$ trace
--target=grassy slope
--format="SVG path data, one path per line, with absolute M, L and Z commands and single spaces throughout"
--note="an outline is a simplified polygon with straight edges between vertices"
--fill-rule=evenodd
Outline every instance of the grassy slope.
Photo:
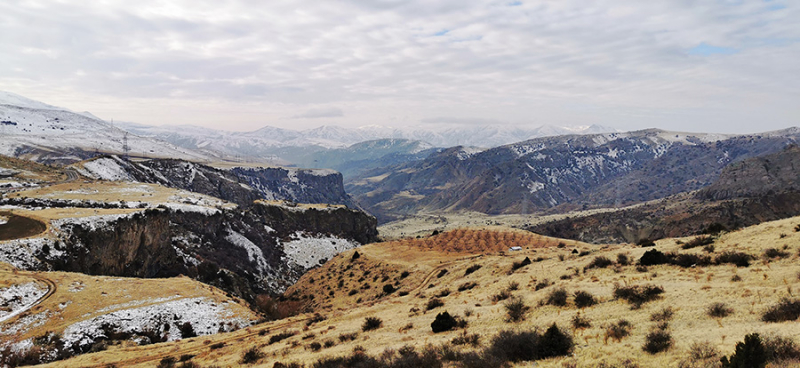
M 485 253 L 449 252 L 430 250 L 400 242 L 373 244 L 339 255 L 320 268 L 308 273 L 288 293 L 309 300 L 326 319 L 306 327 L 310 314 L 267 323 L 244 330 L 185 342 L 169 343 L 87 355 L 55 364 L 59 366 L 102 366 L 106 364 L 152 366 L 165 356 L 197 355 L 191 360 L 201 366 L 236 366 L 245 350 L 255 347 L 267 355 L 256 366 L 272 367 L 275 361 L 309 363 L 325 356 L 348 354 L 356 346 L 363 346 L 369 354 L 378 355 L 387 348 L 397 349 L 407 344 L 419 347 L 447 342 L 462 333 L 458 331 L 433 334 L 429 326 L 437 313 L 444 310 L 462 316 L 469 312 L 467 331 L 481 335 L 481 344 L 485 346 L 498 330 L 545 327 L 554 322 L 572 331 L 577 345 L 574 356 L 541 361 L 539 367 L 558 367 L 571 362 L 582 368 L 603 363 L 616 364 L 630 358 L 643 367 L 677 367 L 693 342 L 708 341 L 728 356 L 746 333 L 757 332 L 800 339 L 797 322 L 761 323 L 762 312 L 785 296 L 796 295 L 800 284 L 797 264 L 800 233 L 793 231 L 800 218 L 792 218 L 759 225 L 723 235 L 715 244 L 717 253 L 727 250 L 737 250 L 760 256 L 766 248 L 788 246 L 789 258 L 769 261 L 758 259 L 745 269 L 729 265 L 689 268 L 665 265 L 651 267 L 645 272 L 639 272 L 634 265 L 582 270 L 594 257 L 602 255 L 614 260 L 621 252 L 636 260 L 647 250 L 629 245 L 596 246 L 570 243 L 562 249 L 556 246 L 530 247 L 520 252 L 502 252 L 495 249 Z M 676 344 L 668 351 L 654 356 L 641 350 L 647 334 L 656 323 L 649 320 L 651 314 L 666 307 L 675 308 L 675 314 L 669 328 Z M 663 298 L 646 304 L 635 311 L 626 302 L 613 299 L 612 294 L 614 285 L 657 285 L 664 288 Z M 503 304 L 492 302 L 491 297 L 512 283 L 519 283 L 519 290 L 512 292 L 532 307 L 524 322 L 506 323 Z M 579 311 L 571 302 L 568 307 L 538 306 L 551 290 L 562 286 L 571 294 L 579 290 L 590 292 L 601 302 L 597 305 Z M 624 317 L 634 325 L 632 335 L 619 342 L 604 340 L 605 325 Z M 721 319 L 707 317 L 706 308 L 714 302 L 724 302 L 735 311 L 732 315 Z M 442 307 L 424 313 L 427 300 L 446 289 L 451 290 Z M 703 253 L 702 249 L 680 250 L 675 238 L 657 241 L 658 250 Z M 593 327 L 573 332 L 569 321 L 579 312 L 591 321 Z M 360 325 L 368 315 L 383 319 L 383 327 L 369 332 L 361 332 Z M 508 274 L 512 263 L 525 257 L 546 259 Z M 381 286 L 391 282 L 409 295 L 381 295 Z M 297 334 L 278 343 L 268 344 L 270 335 L 289 331 Z M 315 352 L 307 348 L 313 342 L 324 343 L 330 339 L 334 346 Z M 340 342 L 337 336 L 354 332 L 359 333 L 355 341 Z M 457 287 L 466 282 L 477 282 L 475 289 L 458 292 Z M 555 284 L 535 292 L 535 285 L 546 278 Z M 483 267 L 468 276 L 464 275 L 466 268 L 477 263 Z M 581 257 L 570 252 L 574 249 L 593 252 Z M 214 342 L 226 342 L 220 350 L 209 348 Z M 449 270 L 442 278 L 437 277 L 443 268 Z M 333 289 L 335 298 L 324 298 Z M 402 271 L 409 271 L 408 277 L 400 278 Z M 731 281 L 733 275 L 741 277 L 742 281 Z M 355 250 L 362 256 L 352 261 Z M 359 290 L 356 294 L 347 296 L 352 289 Z M 337 287 L 341 275 L 343 287 Z
M 3 341 L 19 341 L 53 332 L 61 333 L 66 327 L 80 321 L 88 320 L 100 315 L 129 308 L 136 308 L 160 303 L 157 298 L 179 299 L 201 297 L 209 298 L 220 304 L 231 300 L 223 291 L 184 277 L 164 279 L 140 279 L 115 277 L 93 276 L 76 273 L 58 272 L 36 272 L 18 271 L 5 264 L 0 264 L 0 286 L 7 286 L 13 284 L 22 284 L 33 281 L 55 288 L 54 292 L 27 313 L 6 322 L 6 326 L 14 325 L 27 315 L 35 315 L 46 316 L 41 322 L 26 326 L 21 333 L 10 336 L 0 336 Z M 253 320 L 258 318 L 246 305 L 243 301 L 235 300 L 238 304 L 232 305 L 234 314 Z

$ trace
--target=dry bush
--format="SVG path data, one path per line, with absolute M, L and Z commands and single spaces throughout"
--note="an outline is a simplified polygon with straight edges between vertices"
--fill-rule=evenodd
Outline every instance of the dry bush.
M 778 304 L 771 307 L 762 315 L 762 321 L 767 322 L 772 322 L 795 321 L 800 317 L 800 300 L 795 299 L 783 298 Z
M 560 289 L 555 289 L 550 292 L 547 297 L 543 302 L 544 304 L 562 307 L 567 305 L 568 293 L 564 288 L 558 288 Z
M 580 329 L 586 329 L 591 327 L 592 326 L 591 322 L 588 318 L 584 317 L 581 316 L 578 312 L 572 319 L 571 321 L 573 328 L 577 330 Z
M 580 308 L 584 308 L 592 306 L 598 303 L 591 293 L 584 291 L 577 291 L 574 295 L 574 303 L 576 307 Z
M 428 311 L 439 307 L 444 306 L 444 302 L 440 299 L 435 297 L 430 299 L 429 300 L 426 305 L 426 309 L 424 310 Z
M 702 246 L 708 245 L 714 243 L 714 237 L 706 235 L 704 236 L 699 236 L 680 246 L 683 249 L 689 249 Z
M 658 299 L 664 291 L 662 287 L 651 285 L 620 286 L 616 285 L 612 294 L 616 298 L 625 300 L 630 303 L 633 309 L 638 309 L 644 303 Z
M 610 338 L 619 342 L 624 338 L 630 335 L 633 328 L 633 325 L 628 321 L 624 319 L 621 319 L 611 324 L 606 328 L 605 335 L 605 343 Z
M 382 325 L 382 321 L 380 318 L 374 317 L 366 317 L 362 325 L 362 331 L 366 332 L 380 328 Z
M 251 347 L 244 352 L 239 362 L 242 364 L 250 364 L 257 363 L 265 357 L 265 354 L 258 349 L 258 347 Z
M 712 304 L 707 308 L 707 313 L 710 317 L 717 318 L 723 318 L 728 316 L 733 313 L 733 309 L 724 303 L 720 302 L 716 302 Z
M 669 332 L 668 332 L 663 329 L 657 329 L 652 331 L 646 336 L 645 343 L 642 348 L 646 352 L 652 354 L 656 354 L 670 349 L 673 344 L 673 340 Z
M 594 268 L 605 268 L 610 266 L 614 264 L 614 262 L 604 256 L 596 256 L 588 265 L 584 267 L 584 271 Z
M 662 309 L 651 314 L 650 320 L 656 322 L 666 322 L 671 321 L 674 315 L 674 309 L 668 306 Z
M 509 322 L 518 322 L 524 320 L 527 313 L 530 309 L 524 302 L 520 297 L 513 297 L 504 304 L 505 309 L 507 314 L 506 321 Z

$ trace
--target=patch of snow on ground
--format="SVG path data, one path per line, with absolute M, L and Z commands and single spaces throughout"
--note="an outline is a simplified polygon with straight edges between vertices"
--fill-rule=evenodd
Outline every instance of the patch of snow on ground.
M 19 239 L 8 241 L 0 242 L 0 262 L 5 262 L 10 264 L 19 269 L 34 269 L 42 263 L 33 255 L 38 253 L 46 243 L 50 246 L 51 252 L 57 252 L 53 246 L 53 240 L 42 237 L 40 238 L 33 238 Z
M 120 309 L 128 309 L 132 307 L 140 306 L 146 304 L 158 304 L 163 303 L 180 298 L 180 295 L 173 295 L 173 296 L 158 298 L 152 298 L 142 299 L 120 304 L 112 305 L 104 308 L 97 311 L 99 313 L 104 313 Z
M 545 184 L 540 182 L 534 181 L 531 182 L 527 184 L 527 190 L 528 188 L 531 194 L 532 194 L 536 192 L 545 188 Z
M 47 293 L 48 289 L 34 282 L 23 284 L 18 284 L 0 289 L 0 304 L 3 308 L 0 309 L 0 323 L 1 323 L 25 311 L 31 307 L 43 296 Z
M 13 335 L 24 332 L 29 329 L 37 327 L 43 325 L 47 321 L 49 312 L 45 311 L 37 314 L 29 314 L 16 320 L 13 324 L 0 327 L 0 335 Z
M 212 208 L 203 206 L 190 204 L 172 203 L 161 203 L 166 207 L 172 210 L 177 211 L 179 210 L 185 212 L 201 213 L 207 215 L 212 215 L 216 214 L 220 212 L 220 210 L 216 208 Z
M 485 149 L 484 148 L 474 147 L 462 147 L 462 148 L 457 154 L 457 158 L 462 161 L 467 159 L 481 152 L 485 151 Z
M 137 212 L 132 213 L 124 214 L 118 214 L 100 215 L 83 217 L 65 218 L 54 220 L 51 223 L 56 230 L 62 231 L 65 226 L 78 225 L 86 229 L 93 231 L 100 229 L 105 229 L 110 227 L 110 224 L 118 221 L 123 218 L 128 218 Z
M 235 231 L 228 229 L 228 235 L 224 238 L 233 244 L 244 249 L 247 253 L 250 261 L 256 263 L 259 271 L 264 272 L 269 268 L 263 255 L 263 251 L 251 241 L 241 234 Z
M 81 173 L 95 179 L 109 180 L 114 181 L 133 181 L 125 169 L 119 165 L 117 161 L 113 159 L 103 157 L 83 164 L 86 173 L 82 172 Z
M 344 251 L 358 247 L 359 243 L 335 237 L 327 236 L 310 236 L 301 232 L 297 232 L 292 235 L 292 240 L 283 244 L 283 249 L 287 259 L 291 262 L 308 269 L 319 265 L 321 260 L 327 260 Z
M 226 303 L 217 303 L 208 298 L 198 297 L 171 301 L 160 304 L 131 309 L 119 310 L 70 325 L 64 330 L 63 339 L 67 346 L 77 343 L 81 346 L 90 346 L 96 339 L 106 337 L 101 325 L 107 324 L 114 327 L 115 332 L 132 333 L 136 334 L 146 330 L 152 330 L 161 331 L 166 324 L 170 327 L 166 332 L 168 341 L 174 341 L 182 338 L 179 326 L 185 323 L 190 323 L 197 335 L 205 335 L 212 334 L 222 331 L 229 331 L 250 325 L 252 321 L 236 317 Z

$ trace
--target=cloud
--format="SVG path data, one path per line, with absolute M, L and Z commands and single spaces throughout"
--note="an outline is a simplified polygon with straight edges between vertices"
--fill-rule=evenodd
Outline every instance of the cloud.
M 597 124 L 627 127 L 732 131 L 779 128 L 800 120 L 796 104 L 800 90 L 800 4 L 778 0 L 767 2 L 759 0 L 696 2 L 686 0 L 645 2 L 636 0 L 560 1 L 452 0 L 289 2 L 186 0 L 141 0 L 134 6 L 123 0 L 111 0 L 98 4 L 75 2 L 22 0 L 0 4 L 0 87 L 52 104 L 82 103 L 65 107 L 102 113 L 105 108 L 121 119 L 157 124 L 172 123 L 177 118 L 213 125 L 212 117 L 225 116 L 226 127 L 262 124 L 267 114 L 271 124 L 298 125 L 297 112 L 331 105 L 348 106 L 348 114 L 337 121 L 348 125 L 381 124 L 391 116 L 408 116 L 411 121 L 434 120 L 449 116 L 475 116 L 491 121 L 516 123 Z M 172 106 L 176 109 L 141 109 L 147 104 Z
M 341 109 L 334 107 L 327 107 L 325 108 L 318 108 L 310 109 L 301 114 L 295 115 L 291 118 L 296 119 L 310 119 L 323 118 L 342 117 L 345 115 Z

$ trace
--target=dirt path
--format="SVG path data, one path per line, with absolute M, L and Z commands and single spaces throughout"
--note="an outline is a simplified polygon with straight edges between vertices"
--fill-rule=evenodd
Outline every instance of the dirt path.
M 34 274 L 27 274 L 38 281 L 43 283 L 48 287 L 48 291 L 41 297 L 35 301 L 23 307 L 18 310 L 13 312 L 6 316 L 0 318 L 0 323 L 4 323 L 26 312 L 32 308 L 40 304 L 52 296 L 57 290 L 57 285 L 51 280 L 42 276 Z

